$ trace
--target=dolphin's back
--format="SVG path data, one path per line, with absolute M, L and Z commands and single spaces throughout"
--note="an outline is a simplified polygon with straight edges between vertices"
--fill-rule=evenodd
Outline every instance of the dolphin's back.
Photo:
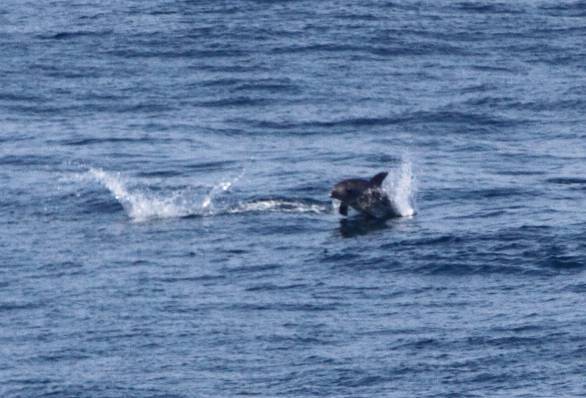
M 353 189 L 357 189 L 362 191 L 367 189 L 371 186 L 370 182 L 364 179 L 354 178 L 350 179 L 348 179 L 341 182 L 340 184 L 344 184 L 347 188 Z

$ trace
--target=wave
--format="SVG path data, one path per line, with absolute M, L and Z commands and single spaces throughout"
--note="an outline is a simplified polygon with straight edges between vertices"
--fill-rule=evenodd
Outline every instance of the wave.
M 72 39 L 86 37 L 101 37 L 111 35 L 115 32 L 112 30 L 104 30 L 102 31 L 68 31 L 58 32 L 51 34 L 45 34 L 37 36 L 41 39 L 46 40 L 57 40 Z
M 528 119 L 515 119 L 504 116 L 489 115 L 482 112 L 464 112 L 441 109 L 430 111 L 405 112 L 394 114 L 367 116 L 358 115 L 349 117 L 309 118 L 274 118 L 268 119 L 259 113 L 259 117 L 239 117 L 230 119 L 230 122 L 270 131 L 275 130 L 294 131 L 322 129 L 351 128 L 365 128 L 386 127 L 400 125 L 422 126 L 427 125 L 450 125 L 458 131 L 458 127 L 466 127 L 461 132 L 469 133 L 468 129 L 472 126 L 476 128 L 485 128 L 493 132 L 497 132 L 499 128 L 514 127 L 523 123 L 532 122 Z
M 558 177 L 556 178 L 552 178 L 546 179 L 546 182 L 554 184 L 567 185 L 579 185 L 586 184 L 586 180 L 585 178 L 575 177 Z

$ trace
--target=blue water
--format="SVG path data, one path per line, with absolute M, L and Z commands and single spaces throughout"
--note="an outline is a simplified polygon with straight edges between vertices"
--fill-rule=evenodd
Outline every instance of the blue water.
M 586 317 L 586 116 L 586 3 L 579 1 L 278 1 L 40 1 L 2 0 L 0 12 L 0 397 L 585 397 Z M 367 178 L 384 170 L 391 172 L 384 186 L 404 217 L 385 221 L 341 217 L 327 195 L 333 184 L 347 177 Z

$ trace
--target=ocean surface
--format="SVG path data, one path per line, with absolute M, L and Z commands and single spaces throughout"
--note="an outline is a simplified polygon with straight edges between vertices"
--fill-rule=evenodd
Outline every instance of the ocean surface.
M 0 11 L 0 397 L 585 397 L 586 383 L 586 1 L 352 1 L 2 0 Z M 369 178 L 382 170 L 390 172 L 384 187 L 404 217 L 373 221 L 354 214 L 344 219 L 328 196 L 332 185 L 347 177 Z

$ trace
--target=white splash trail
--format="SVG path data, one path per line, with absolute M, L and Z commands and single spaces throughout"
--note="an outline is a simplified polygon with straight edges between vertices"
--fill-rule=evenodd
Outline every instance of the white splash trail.
M 302 200 L 286 199 L 265 199 L 248 202 L 242 202 L 235 206 L 224 205 L 217 208 L 219 196 L 227 192 L 246 174 L 244 168 L 239 175 L 231 180 L 224 180 L 214 185 L 202 199 L 193 198 L 191 190 L 184 190 L 167 193 L 156 193 L 146 192 L 138 188 L 129 188 L 128 180 L 119 173 L 107 172 L 99 168 L 91 168 L 83 175 L 83 179 L 87 177 L 100 183 L 109 191 L 122 206 L 130 219 L 136 222 L 141 222 L 154 219 L 177 218 L 193 215 L 204 216 L 212 216 L 220 214 L 233 214 L 253 212 L 313 213 L 318 214 L 330 212 L 332 208 L 329 204 L 311 203 Z M 409 215 L 407 210 L 404 215 Z
M 252 212 L 272 212 L 295 213 L 309 213 L 320 214 L 329 212 L 330 208 L 329 206 L 321 204 L 309 203 L 305 203 L 301 201 L 294 200 L 274 199 L 268 199 L 264 200 L 260 200 L 246 203 L 242 203 L 238 206 L 226 212 L 233 214 Z

